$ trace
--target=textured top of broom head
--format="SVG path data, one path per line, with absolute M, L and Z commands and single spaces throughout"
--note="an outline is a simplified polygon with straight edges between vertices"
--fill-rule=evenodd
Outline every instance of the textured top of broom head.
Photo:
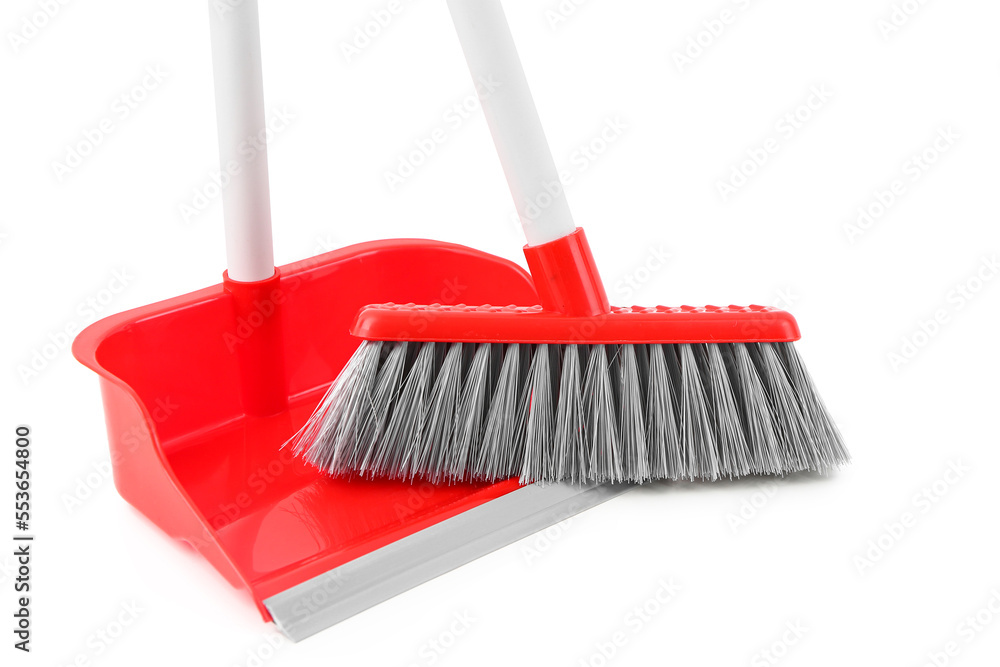
M 757 305 L 744 306 L 612 307 L 609 313 L 592 317 L 576 317 L 545 310 L 540 306 L 492 306 L 391 304 L 369 305 L 359 313 L 352 330 L 354 336 L 367 340 L 384 340 L 420 342 L 535 343 L 578 344 L 762 342 L 791 342 L 800 339 L 798 325 L 790 313 L 776 308 Z

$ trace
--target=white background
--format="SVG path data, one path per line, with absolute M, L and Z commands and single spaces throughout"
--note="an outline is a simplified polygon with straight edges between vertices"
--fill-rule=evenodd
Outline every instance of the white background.
M 594 247 L 613 301 L 621 305 L 767 303 L 790 308 L 804 333 L 798 345 L 856 460 L 831 478 L 655 485 L 622 496 L 541 537 L 531 537 L 370 610 L 297 646 L 286 642 L 264 664 L 464 664 L 921 665 L 955 641 L 948 665 L 994 665 L 1000 652 L 1000 541 L 998 537 L 997 334 L 1000 282 L 987 263 L 998 249 L 998 3 L 985 0 L 903 3 L 915 13 L 887 36 L 878 24 L 894 12 L 890 0 L 840 2 L 591 0 L 554 25 L 548 13 L 558 1 L 508 1 L 506 7 L 557 161 L 571 173 L 570 202 Z M 101 316 L 218 283 L 225 262 L 219 201 L 185 222 L 180 212 L 217 164 L 206 3 L 110 1 L 67 2 L 24 44 L 11 43 L 45 2 L 5 0 L 1 17 L 0 277 L 5 288 L 0 434 L 12 443 L 15 424 L 31 423 L 35 436 L 35 651 L 28 657 L 10 648 L 11 556 L 2 556 L 4 664 L 64 665 L 78 658 L 106 665 L 248 665 L 274 635 L 249 602 L 193 553 L 172 542 L 122 501 L 107 479 L 70 510 L 65 500 L 108 456 L 97 380 L 64 349 L 37 375 L 23 380 L 18 369 L 63 329 L 95 319 L 78 305 L 102 293 L 118 269 L 131 277 Z M 387 0 L 331 3 L 263 0 L 261 12 L 267 106 L 295 116 L 271 143 L 270 166 L 278 264 L 365 239 L 411 235 L 459 242 L 523 262 L 505 184 L 480 112 L 454 128 L 444 115 L 474 92 L 442 1 L 404 1 L 388 26 L 349 62 L 341 49 Z M 391 192 L 383 176 L 438 126 L 448 138 L 403 185 Z M 725 202 L 717 184 L 770 137 L 780 148 Z M 107 117 L 114 129 L 77 169 L 59 179 L 52 167 Z M 906 191 L 852 243 L 845 229 L 897 178 Z M 725 8 L 734 17 L 693 62 L 679 69 L 675 57 Z M 136 621 L 100 656 L 91 637 L 133 602 L 141 608 Z M 907 163 L 948 127 L 959 138 L 915 181 Z M 124 120 L 114 100 L 142 83 L 147 66 L 167 75 Z M 810 98 L 814 86 L 833 93 L 790 137 L 777 124 Z M 592 161 L 578 152 L 611 120 L 626 126 Z M 681 587 L 668 604 L 653 603 L 661 578 Z M 605 664 L 599 650 L 618 631 L 625 642 Z M 907 339 L 921 345 L 904 364 L 891 362 Z M 456 613 L 475 619 L 457 638 L 448 636 Z M 655 612 L 641 625 L 627 614 L 647 602 Z M 940 310 L 945 316 L 931 337 L 918 332 Z M 4 462 L 4 508 L 14 491 Z M 435 638 L 453 645 L 442 655 L 428 649 Z M 985 624 L 975 632 L 965 619 L 980 612 Z M 908 512 L 914 525 L 889 534 Z M 937 483 L 933 502 L 916 497 Z M 945 478 L 953 462 L 967 471 Z

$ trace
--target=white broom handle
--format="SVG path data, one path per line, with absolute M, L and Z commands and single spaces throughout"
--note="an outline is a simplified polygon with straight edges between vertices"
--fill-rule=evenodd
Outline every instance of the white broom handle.
M 499 0 L 446 0 L 471 73 L 476 82 L 482 106 L 529 245 L 534 247 L 573 234 L 575 227 L 553 157 L 550 150 L 507 22 Z
M 241 151 L 251 137 L 264 137 L 265 121 L 257 0 L 244 0 L 238 4 L 209 0 L 210 21 L 220 161 L 220 168 L 225 172 L 232 163 L 239 164 L 239 171 L 222 191 L 229 278 L 239 282 L 254 282 L 270 278 L 274 273 L 274 265 L 266 146 L 263 140 L 257 143 L 257 153 L 250 161 Z

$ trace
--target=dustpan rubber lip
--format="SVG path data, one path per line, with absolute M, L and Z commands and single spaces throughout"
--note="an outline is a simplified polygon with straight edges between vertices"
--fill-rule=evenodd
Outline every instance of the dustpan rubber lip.
M 416 586 L 595 506 L 635 487 L 631 484 L 575 485 L 562 483 L 526 485 L 393 542 L 264 599 L 263 603 L 276 626 L 290 640 L 299 641 Z

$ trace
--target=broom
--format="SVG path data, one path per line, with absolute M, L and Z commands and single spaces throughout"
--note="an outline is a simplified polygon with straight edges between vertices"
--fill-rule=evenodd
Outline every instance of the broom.
M 642 482 L 658 479 L 716 479 L 812 470 L 825 472 L 849 461 L 849 454 L 792 344 L 801 335 L 792 315 L 764 306 L 611 308 L 583 230 L 575 226 L 499 0 L 447 0 L 473 79 L 498 81 L 500 86 L 480 99 L 528 241 L 524 251 L 541 303 L 540 307 L 373 305 L 362 309 L 351 332 L 363 342 L 302 429 L 289 441 L 295 452 L 330 475 L 450 482 L 519 478 L 523 482 Z

